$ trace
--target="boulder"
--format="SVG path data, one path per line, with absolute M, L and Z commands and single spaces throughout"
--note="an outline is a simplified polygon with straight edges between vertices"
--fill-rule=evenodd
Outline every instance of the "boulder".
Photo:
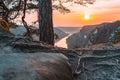
M 68 63 L 68 62 L 67 58 L 63 57 L 59 54 L 55 53 L 56 54 L 50 53 L 34 53 L 34 56 L 33 54 L 25 53 L 27 54 L 22 53 L 16 54 L 18 53 L 6 54 L 2 54 L 1 52 L 0 57 L 0 80 L 73 80 L 72 71 Z
M 24 35 L 27 31 L 25 27 L 21 25 L 16 25 L 18 26 L 13 26 L 15 27 L 11 26 L 10 28 L 10 32 L 16 36 Z

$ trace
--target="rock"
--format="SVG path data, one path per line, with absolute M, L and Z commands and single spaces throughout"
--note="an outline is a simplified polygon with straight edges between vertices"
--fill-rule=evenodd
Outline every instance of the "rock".
M 80 39 L 77 37 L 79 37 L 77 33 L 74 33 L 74 34 L 67 38 L 66 43 L 67 43 L 67 47 L 70 49 L 78 48 L 80 46 L 77 44 L 80 44 L 76 42 Z
M 97 28 L 93 30 L 92 35 L 91 33 L 90 35 L 90 40 L 92 43 L 93 44 L 103 43 L 107 43 L 109 40 L 109 38 L 114 31 L 120 26 L 120 21 L 115 21 L 117 22 L 109 23 L 105 23 L 100 25 L 96 27 Z M 94 31 L 95 33 L 95 30 L 97 30 L 97 33 L 95 34 L 93 34 Z M 104 38 L 103 39 L 103 37 L 104 37 Z
M 119 71 L 120 73 L 120 56 L 119 52 L 120 54 L 120 49 L 117 50 L 86 50 L 82 51 L 82 55 L 80 57 L 80 61 L 79 65 L 80 64 L 78 68 L 79 69 L 77 70 L 82 72 L 78 75 L 77 80 L 119 80 L 120 78 L 119 74 L 120 75 Z
M 72 68 L 71 67 L 68 61 L 68 58 L 62 54 L 60 53 L 48 53 L 47 50 L 51 50 L 56 48 L 52 46 L 44 43 L 42 42 L 32 41 L 25 37 L 17 37 L 16 39 L 15 35 L 10 34 L 12 33 L 7 32 L 3 29 L 0 29 L 0 64 L 0 80 L 49 80 L 73 80 Z M 40 52 L 40 50 L 44 50 L 44 48 L 46 52 Z M 30 53 L 27 53 L 28 52 Z
M 28 53 L 40 52 L 42 50 L 54 49 L 55 47 L 51 45 L 49 45 L 43 42 L 38 42 L 30 41 L 28 38 L 28 41 L 25 37 L 25 39 L 18 39 L 17 41 L 13 42 L 12 43 L 12 47 L 20 50 L 20 52 L 30 52 Z
M 13 35 L 12 33 L 8 32 L 1 28 L 0 29 L 0 46 L 2 49 L 6 49 L 7 51 L 8 52 L 9 52 L 9 48 L 8 47 L 12 48 L 11 52 L 10 50 L 11 53 L 15 51 L 16 52 L 37 52 L 44 49 L 51 49 L 56 48 L 52 46 L 45 43 L 36 41 L 32 41 L 28 38 L 26 37 Z
M 69 49 L 74 48 L 82 48 L 89 47 L 89 46 L 101 43 L 106 43 L 110 41 L 109 39 L 111 35 L 120 25 L 120 21 L 115 21 L 117 22 L 109 23 L 104 23 L 97 25 L 91 25 L 85 26 L 80 30 L 81 31 L 70 36 L 67 40 L 68 48 L 71 48 Z M 73 45 L 74 44 L 76 45 Z
M 16 54 L 18 53 L 6 54 L 2 54 L 1 52 L 0 57 L 0 80 L 73 80 L 72 71 L 69 65 L 68 64 L 68 60 L 60 55 L 61 54 L 54 53 L 56 54 L 50 53 L 34 53 L 34 55 L 27 53 L 26 54 L 22 53 Z
M 12 41 L 14 40 L 14 35 L 13 35 L 9 32 L 5 31 L 4 29 L 0 28 L 0 47 L 3 47 L 8 44 Z
M 21 36 L 25 34 L 27 31 L 25 27 L 21 25 L 17 25 L 19 26 L 13 27 L 10 28 L 10 32 L 16 36 L 20 36 L 21 34 Z

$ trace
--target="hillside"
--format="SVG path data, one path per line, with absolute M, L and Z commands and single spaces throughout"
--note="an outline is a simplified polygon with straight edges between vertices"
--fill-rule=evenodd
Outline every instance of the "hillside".
M 16 36 L 16 37 L 19 36 L 24 35 L 27 31 L 25 27 L 21 25 L 16 26 L 18 27 L 12 27 L 10 28 L 10 32 Z M 55 42 L 59 41 L 59 40 L 68 35 L 68 34 L 63 31 L 62 30 L 58 28 L 54 28 L 55 40 Z M 37 27 L 31 26 L 30 25 L 30 30 L 31 28 L 30 32 L 34 41 L 39 41 L 39 29 Z
M 62 30 L 58 28 L 54 28 L 54 33 L 59 37 L 55 39 L 55 43 L 56 42 L 65 37 L 69 34 L 67 33 Z
M 120 25 L 120 21 L 114 21 L 116 22 L 108 23 L 104 23 L 96 25 L 92 25 L 82 26 L 84 27 L 80 30 L 81 31 L 70 36 L 67 40 L 68 48 L 83 48 L 98 44 L 102 43 L 106 43 L 110 41 L 109 39 L 112 33 L 114 33 L 118 28 L 119 30 Z

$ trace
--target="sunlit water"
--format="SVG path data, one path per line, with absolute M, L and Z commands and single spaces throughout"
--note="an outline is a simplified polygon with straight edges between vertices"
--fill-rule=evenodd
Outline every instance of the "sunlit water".
M 66 39 L 72 34 L 69 35 L 65 37 L 59 41 L 55 43 L 55 47 L 56 46 L 64 48 L 68 48 L 67 47 Z

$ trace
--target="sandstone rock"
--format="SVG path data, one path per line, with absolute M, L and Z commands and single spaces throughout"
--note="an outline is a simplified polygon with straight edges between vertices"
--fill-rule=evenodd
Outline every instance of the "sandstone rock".
M 58 53 L 48 53 L 47 50 L 53 49 L 56 48 L 52 46 L 44 43 L 42 42 L 37 42 L 29 40 L 28 38 L 19 36 L 20 37 L 16 37 L 10 33 L 5 31 L 4 29 L 0 29 L 0 80 L 49 80 L 73 80 L 73 76 L 71 66 L 69 65 L 68 58 L 63 55 L 64 54 Z M 46 52 L 40 52 L 40 50 L 44 50 L 44 48 Z
M 74 34 L 67 39 L 68 47 L 69 48 L 82 48 L 89 47 L 89 46 L 101 43 L 105 43 L 109 42 L 109 38 L 114 31 L 120 26 L 120 21 L 115 21 L 117 22 L 109 23 L 104 23 L 97 25 L 91 25 L 85 26 L 79 31 L 81 32 L 79 32 L 75 34 Z M 73 45 L 74 44 L 76 45 Z
M 0 80 L 73 80 L 72 71 L 69 65 L 68 66 L 68 61 L 63 57 L 56 53 L 55 54 L 51 53 L 34 53 L 34 55 L 27 53 L 26 54 L 22 53 L 16 54 L 18 53 L 6 54 L 2 54 L 1 52 L 0 57 Z

